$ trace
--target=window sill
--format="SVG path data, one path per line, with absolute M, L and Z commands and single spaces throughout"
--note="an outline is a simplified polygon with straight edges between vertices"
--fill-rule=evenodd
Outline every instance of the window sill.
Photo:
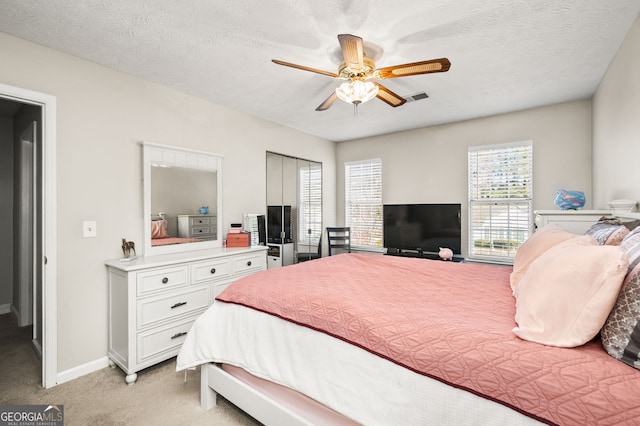
M 501 260 L 503 259 L 481 258 L 477 258 L 479 257 L 474 258 L 470 257 L 465 259 L 465 262 L 472 263 L 476 263 L 491 264 L 501 266 L 513 266 L 513 259 L 507 259 Z
M 352 244 L 351 248 L 351 252 L 368 253 L 384 254 L 386 251 L 386 249 L 382 247 L 362 246 L 353 246 Z

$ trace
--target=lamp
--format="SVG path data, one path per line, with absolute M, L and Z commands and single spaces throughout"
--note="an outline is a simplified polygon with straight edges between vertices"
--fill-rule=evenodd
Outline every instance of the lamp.
M 357 106 L 362 103 L 369 101 L 377 95 L 378 91 L 378 86 L 372 82 L 359 80 L 356 79 L 349 82 L 342 83 L 335 91 L 338 98 L 348 103 L 352 103 L 354 106 L 354 115 L 357 110 Z

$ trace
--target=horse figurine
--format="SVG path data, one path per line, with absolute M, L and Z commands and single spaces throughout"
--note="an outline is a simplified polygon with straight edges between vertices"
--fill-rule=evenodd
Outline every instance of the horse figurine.
M 130 257 L 131 253 L 132 250 L 135 257 L 136 253 L 135 248 L 135 243 L 132 241 L 126 241 L 126 238 L 122 238 L 122 248 L 124 257 L 126 258 Z

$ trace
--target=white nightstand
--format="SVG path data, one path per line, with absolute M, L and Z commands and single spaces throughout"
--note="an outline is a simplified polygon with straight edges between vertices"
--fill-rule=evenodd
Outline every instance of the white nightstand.
M 557 224 L 567 231 L 577 234 L 583 234 L 588 230 L 590 226 L 597 222 L 603 216 L 608 216 L 612 214 L 611 210 L 534 210 L 536 228 L 540 228 L 548 224 Z

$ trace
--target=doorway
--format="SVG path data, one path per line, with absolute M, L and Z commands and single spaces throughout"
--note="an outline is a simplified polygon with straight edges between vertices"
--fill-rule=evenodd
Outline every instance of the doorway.
M 55 211 L 55 97 L 0 84 L 0 155 L 1 168 L 0 191 L 4 197 L 0 212 L 5 224 L 12 223 L 2 231 L 5 235 L 0 244 L 0 269 L 5 277 L 11 277 L 0 284 L 0 313 L 14 316 L 16 326 L 21 328 L 32 327 L 32 332 L 20 334 L 30 337 L 33 350 L 41 360 L 42 387 L 48 388 L 57 384 L 56 292 Z

